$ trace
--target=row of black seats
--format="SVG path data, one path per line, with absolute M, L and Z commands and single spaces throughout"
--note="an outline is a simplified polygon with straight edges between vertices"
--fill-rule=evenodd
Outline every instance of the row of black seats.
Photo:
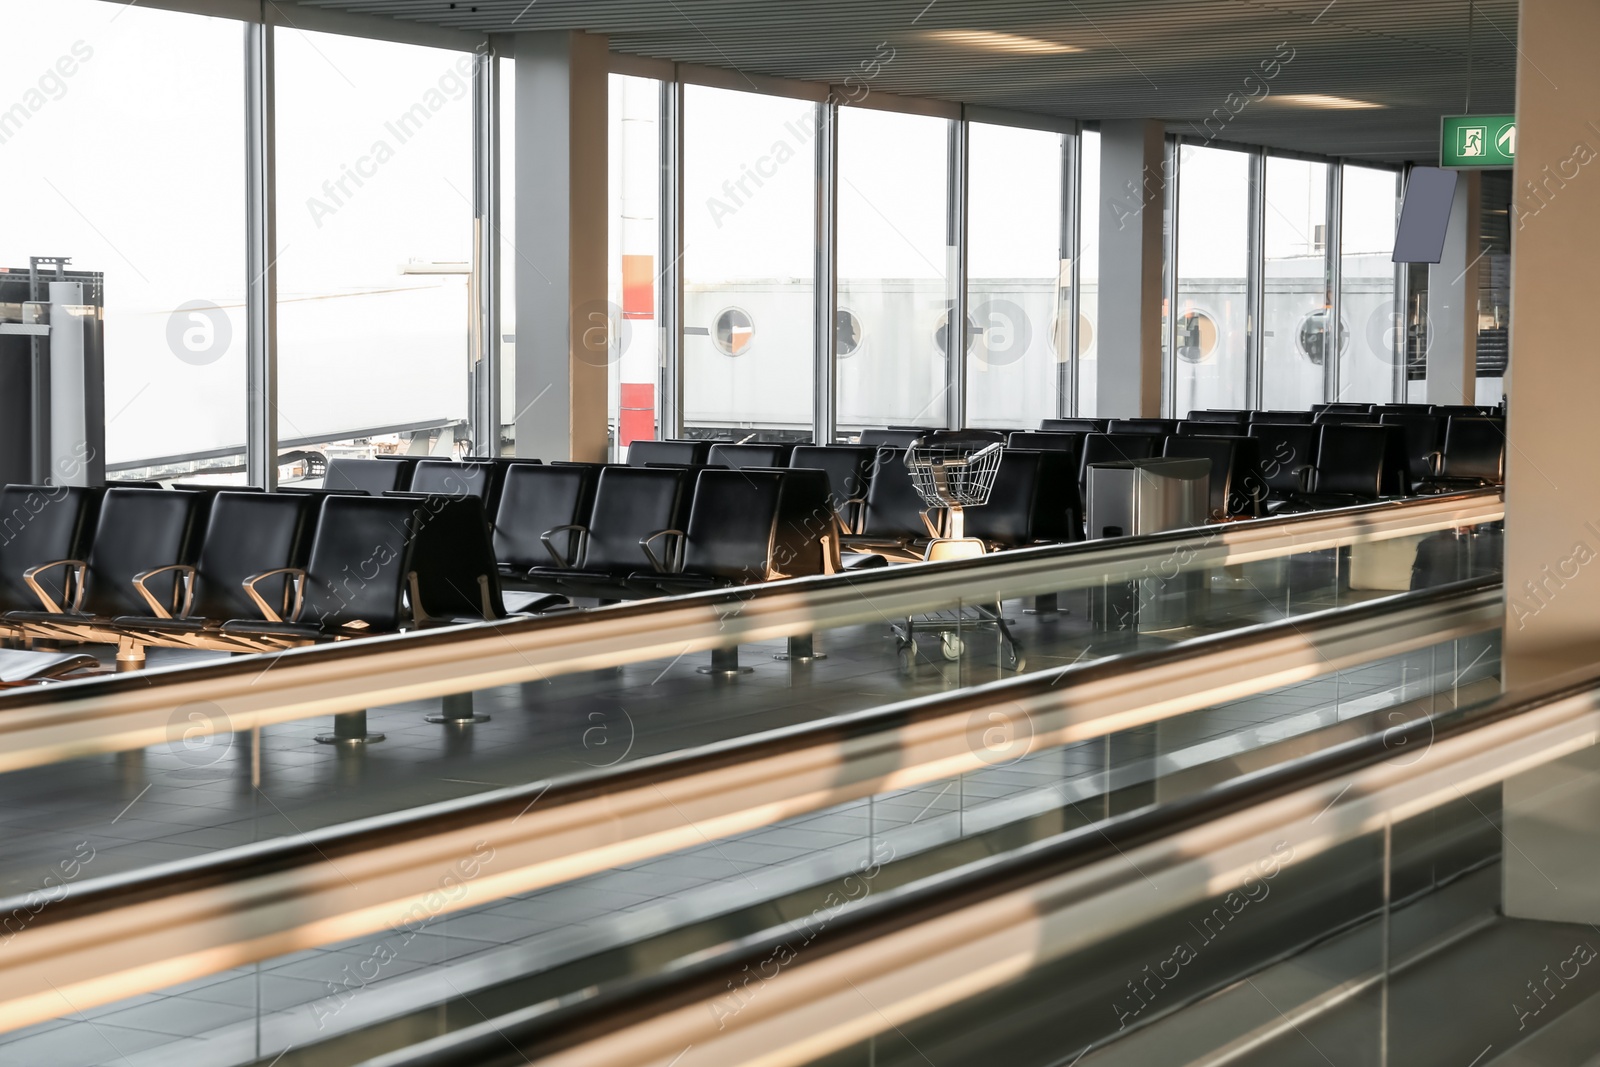
M 147 645 L 254 651 L 440 624 L 505 617 L 480 501 L 471 496 L 278 493 L 9 485 L 0 490 L 0 520 L 8 535 L 0 543 L 0 634 L 15 639 L 117 644 L 121 663 L 137 665 Z

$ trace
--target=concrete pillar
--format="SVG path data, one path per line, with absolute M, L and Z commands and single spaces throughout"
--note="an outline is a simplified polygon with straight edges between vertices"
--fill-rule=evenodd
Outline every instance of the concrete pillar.
M 1430 321 L 1430 334 L 1426 360 L 1426 403 L 1457 405 L 1476 403 L 1476 341 L 1477 337 L 1480 257 L 1481 175 L 1473 170 L 1458 174 L 1441 261 L 1429 266 L 1428 313 Z
M 1505 683 L 1512 689 L 1600 659 L 1600 546 L 1600 467 L 1595 461 L 1600 429 L 1593 412 L 1600 393 L 1600 362 L 1593 358 L 1594 289 L 1591 265 L 1600 241 L 1600 130 L 1593 123 L 1593 102 L 1600 97 L 1600 67 L 1593 60 L 1593 42 L 1600 39 L 1600 6 L 1589 0 L 1521 0 L 1517 74 L 1518 139 L 1513 190 L 1513 244 L 1507 469 Z M 1600 922 L 1600 752 L 1593 748 L 1505 782 L 1504 911 L 1509 916 L 1586 923 Z
M 1160 417 L 1162 396 L 1161 308 L 1162 304 L 1163 217 L 1165 186 L 1163 125 L 1155 120 L 1122 120 L 1101 122 L 1099 256 L 1097 414 L 1103 417 Z
M 515 34 L 515 174 L 509 195 L 515 196 L 515 254 L 505 266 L 515 273 L 516 305 L 515 454 L 554 460 L 602 461 L 607 458 L 607 371 L 614 323 L 607 302 L 607 141 L 608 49 L 604 36 L 562 31 Z

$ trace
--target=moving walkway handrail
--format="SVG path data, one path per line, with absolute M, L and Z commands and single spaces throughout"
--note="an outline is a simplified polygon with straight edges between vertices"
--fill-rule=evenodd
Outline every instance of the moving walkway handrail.
M 1504 615 L 1497 581 L 1484 579 L 1334 609 L 1174 645 L 849 714 L 573 776 L 449 801 L 129 874 L 84 882 L 32 916 L 0 955 L 0 1031 L 60 1014 L 59 990 L 81 1007 L 159 989 L 221 969 L 383 930 L 416 916 L 444 914 L 692 846 L 870 795 L 952 777 L 1057 747 L 1500 626 Z M 1010 727 L 1009 741 L 991 746 L 996 714 Z M 0 900 L 0 916 L 27 902 Z
M 1480 491 L 1220 525 L 1149 536 L 1014 550 L 986 557 L 800 579 L 597 609 L 583 614 L 467 625 L 304 648 L 196 666 L 165 668 L 0 694 L 0 772 L 171 741 L 178 733 L 243 732 L 266 725 L 472 691 L 853 625 L 880 622 L 947 608 L 956 602 L 983 603 L 1128 579 L 1167 578 L 1179 573 L 1486 523 L 1505 517 L 1500 490 Z
M 1108 818 L 1029 846 L 871 896 L 818 922 L 815 915 L 722 946 L 671 970 L 513 1012 L 364 1062 L 363 1067 L 484 1067 L 537 1062 L 546 1067 L 672 1064 L 683 1067 L 742 1062 L 741 1051 L 761 1050 L 763 1067 L 803 1063 L 1015 980 L 1031 968 L 1196 901 L 1223 896 L 1268 856 L 1292 863 L 1595 743 L 1600 732 L 1600 668 L 1590 667 L 1475 706 L 1454 708 L 1231 780 L 1205 792 Z

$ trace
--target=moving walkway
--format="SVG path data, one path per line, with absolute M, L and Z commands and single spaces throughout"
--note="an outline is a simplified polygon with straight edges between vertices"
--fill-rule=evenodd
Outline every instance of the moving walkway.
M 1410 585 L 1418 544 L 1441 536 L 1463 557 L 1478 551 L 1503 513 L 1497 494 L 1483 493 L 1120 541 L 1025 550 L 994 558 L 823 578 L 601 609 L 571 620 L 528 619 L 305 648 L 198 668 L 156 670 L 10 695 L 0 729 L 0 760 L 21 811 L 29 790 L 96 770 L 100 797 L 137 814 L 197 787 L 221 804 L 195 836 L 216 843 L 175 863 L 126 862 L 108 848 L 82 867 L 89 875 L 23 922 L 0 966 L 0 1021 L 15 1030 L 83 1010 L 142 1011 L 134 995 L 175 1012 L 215 984 L 232 996 L 254 983 L 269 999 L 205 1039 L 189 1033 L 183 1055 L 251 1063 L 246 1031 L 256 1034 L 264 1061 L 341 1036 L 370 1051 L 374 1025 L 392 1051 L 419 1037 L 416 1016 L 438 1017 L 450 990 L 421 1005 L 387 994 L 326 1001 L 337 966 L 292 1005 L 288 969 L 367 960 L 380 930 L 410 923 L 429 946 L 456 919 L 490 930 L 513 920 L 537 929 L 542 896 L 617 871 L 671 886 L 663 864 L 685 849 L 778 849 L 749 835 L 822 832 L 811 819 L 867 823 L 844 877 L 867 855 L 878 824 L 915 789 L 938 817 L 956 793 L 955 837 L 907 840 L 908 855 L 953 871 L 981 832 L 998 855 L 1084 818 L 1137 810 L 1166 786 L 1198 789 L 1237 760 L 1275 761 L 1327 728 L 1388 729 L 1384 715 L 1492 680 L 1500 612 L 1495 584 L 1407 593 L 1367 585 Z M 952 661 L 931 647 L 895 654 L 890 621 L 998 602 L 1031 641 L 1029 671 L 1007 670 L 990 633 L 974 625 Z M 290 775 L 284 762 L 307 750 L 311 718 L 369 712 L 394 740 L 451 761 L 419 780 L 415 760 L 383 773 L 384 747 L 330 751 L 324 777 Z M 1276 741 L 1174 725 L 1212 706 L 1333 681 L 1294 715 L 1254 710 Z M 763 899 L 754 875 L 707 890 L 758 918 L 807 887 L 793 880 L 839 860 L 834 850 L 801 849 L 771 870 L 786 892 Z M 708 680 L 682 659 L 742 646 L 747 654 L 828 650 L 830 659 L 768 661 L 752 676 Z M 20 890 L 49 876 L 24 860 L 84 841 L 69 818 L 40 834 L 1 875 Z M 495 720 L 438 736 L 421 713 L 469 693 Z M 634 923 L 648 922 L 658 960 L 699 937 L 663 902 Z M 1140 609 L 1163 597 L 1190 608 L 1185 625 L 1140 631 Z M 1392 672 L 1352 704 L 1338 700 L 1362 671 Z M 675 697 L 650 711 L 639 703 L 665 678 Z M 403 961 L 440 995 L 435 961 Z M 462 992 L 477 1003 L 495 983 L 481 973 Z M 589 718 L 604 705 L 634 708 L 628 718 Z M 904 817 L 913 839 L 935 821 Z M 580 973 L 596 952 L 562 957 Z M 1404 544 L 1402 569 L 1381 557 Z M 508 729 L 475 753 L 473 738 Z M 1131 605 L 1133 625 L 1105 608 Z M 612 960 L 645 958 L 614 944 Z

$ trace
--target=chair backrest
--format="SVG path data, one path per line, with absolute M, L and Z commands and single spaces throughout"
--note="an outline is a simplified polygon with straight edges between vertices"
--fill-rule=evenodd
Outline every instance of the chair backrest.
M 368 624 L 349 632 L 393 632 L 409 619 L 404 606 L 409 576 L 412 572 L 420 501 L 411 497 L 381 497 L 339 495 L 324 497 L 308 561 L 301 620 L 331 631 L 359 622 Z
M 868 428 L 861 431 L 859 437 L 859 444 L 865 446 L 886 446 L 896 447 L 903 449 L 933 430 L 901 428 Z
M 38 610 L 42 606 L 23 580 L 23 573 L 29 568 L 62 559 L 82 559 L 93 534 L 103 490 L 79 487 L 13 484 L 0 489 L 0 612 L 14 610 Z M 63 572 L 58 568 L 41 576 L 41 583 L 58 604 L 63 603 Z
M 540 536 L 560 526 L 589 524 L 600 465 L 570 465 L 515 465 L 506 471 L 494 528 L 494 552 L 499 565 L 516 570 L 555 565 Z M 571 535 L 552 536 L 552 542 L 565 559 L 571 563 L 575 540 Z
M 690 498 L 690 472 L 682 468 L 664 467 L 608 466 L 601 472 L 597 484 L 583 569 L 625 574 L 650 569 L 650 562 L 639 542 L 662 529 L 682 529 Z
M 1380 415 L 1395 414 L 1434 414 L 1433 405 L 1422 403 L 1394 403 L 1377 405 L 1374 410 Z
M 629 444 L 627 454 L 627 465 L 637 467 L 658 464 L 665 464 L 685 466 L 701 466 L 706 465 L 712 443 L 707 441 L 677 440 L 654 440 L 638 439 Z
M 688 573 L 710 575 L 743 584 L 765 580 L 773 553 L 785 473 L 774 470 L 736 470 L 711 467 L 701 471 L 696 481 L 686 533 L 683 570 Z M 647 562 L 637 569 L 648 569 Z
M 1389 455 L 1389 432 L 1381 427 L 1372 425 L 1332 423 L 1322 425 L 1318 447 L 1316 493 L 1346 495 L 1373 501 L 1382 495 L 1384 476 Z
M 1326 410 L 1317 414 L 1312 421 L 1317 424 L 1336 424 L 1340 425 L 1357 424 L 1377 424 L 1380 416 L 1364 411 L 1357 412 L 1340 410 Z
M 412 570 L 416 573 L 414 613 L 435 620 L 467 621 L 500 619 L 506 616 L 491 535 L 482 501 L 477 496 L 431 495 L 420 501 L 416 513 Z
M 1152 434 L 1164 437 L 1177 432 L 1178 420 L 1151 418 L 1120 418 L 1111 420 L 1107 431 L 1114 434 Z
M 388 492 L 409 490 L 414 464 L 386 459 L 359 459 L 342 457 L 329 460 L 323 483 L 323 488 L 345 493 L 363 493 L 378 496 Z
M 1334 413 L 1350 413 L 1369 414 L 1375 405 L 1362 402 L 1332 402 L 1314 406 L 1313 410 L 1319 413 L 1329 412 Z
M 1090 434 L 1086 436 L 1079 468 L 1079 482 L 1080 494 L 1085 492 L 1088 469 L 1091 465 L 1155 457 L 1162 444 L 1162 437 L 1154 434 Z
M 1061 450 L 1034 450 L 1009 448 L 1003 453 L 987 506 L 965 509 L 965 534 L 1004 547 L 1019 547 L 1039 542 L 1061 542 L 1082 540 L 1080 497 L 1077 482 L 1077 456 Z
M 928 538 L 929 532 L 922 516 L 929 506 L 916 491 L 910 472 L 905 465 L 905 448 L 885 447 L 878 450 L 868 491 L 862 534 L 866 538 L 899 540 Z
M 1186 421 L 1193 422 L 1225 423 L 1241 425 L 1248 423 L 1252 412 L 1246 409 L 1196 409 L 1189 412 Z
M 828 471 L 816 468 L 792 467 L 781 470 L 783 482 L 772 560 L 773 568 L 789 578 L 826 573 L 830 559 L 837 557 L 840 529 Z M 824 536 L 832 539 L 831 549 L 824 545 Z
M 859 445 L 799 445 L 792 452 L 789 465 L 794 468 L 820 469 L 827 473 L 831 501 L 836 510 L 841 510 L 849 500 L 866 498 L 878 451 L 876 447 Z
M 1413 481 L 1424 479 L 1431 473 L 1429 456 L 1440 450 L 1445 420 L 1439 416 L 1423 413 L 1385 411 L 1380 417 L 1380 425 L 1400 426 L 1404 432 L 1407 467 Z
M 1252 412 L 1250 419 L 1250 423 L 1269 423 L 1278 425 L 1297 424 L 1309 424 L 1313 422 L 1314 414 L 1310 411 L 1282 411 L 1272 410 Z
M 479 500 L 487 514 L 493 514 L 498 502 L 504 468 L 491 461 L 456 461 L 431 459 L 419 462 L 414 469 L 408 491 L 414 493 L 455 497 L 473 496 Z
M 747 468 L 771 468 L 788 466 L 794 445 L 779 443 L 748 443 L 740 444 L 719 442 L 711 445 L 707 461 L 708 466 L 738 469 Z
M 1166 439 L 1163 457 L 1205 459 L 1211 462 L 1208 509 L 1213 516 L 1226 517 L 1250 514 L 1252 503 L 1251 491 L 1257 483 L 1253 483 L 1252 475 L 1259 476 L 1259 443 L 1252 438 L 1224 436 L 1173 436 Z
M 228 491 L 215 494 L 196 566 L 191 617 L 221 621 L 259 618 L 259 610 L 243 589 L 243 582 L 251 576 L 284 567 L 299 567 L 305 563 L 313 532 L 314 519 L 321 501 L 309 495 Z M 285 577 L 260 583 L 256 589 L 269 604 L 282 605 L 288 584 Z
M 101 506 L 95 538 L 88 551 L 87 591 L 81 606 L 86 613 L 102 616 L 149 615 L 151 611 L 132 583 L 134 577 L 144 571 L 173 564 L 190 564 L 198 544 L 200 528 L 211 501 L 211 494 L 178 491 L 116 488 L 107 491 Z M 179 576 L 170 572 L 149 586 L 156 598 L 170 602 Z
M 1070 453 L 1076 460 L 1081 454 L 1085 435 L 1081 433 L 1030 431 L 1014 431 L 1008 436 L 1007 447 L 1039 451 L 1060 451 Z
M 1454 478 L 1478 478 L 1493 484 L 1504 484 L 1505 433 L 1503 420 L 1495 418 L 1454 416 L 1449 418 L 1445 433 L 1443 475 Z
M 1486 413 L 1485 409 L 1474 405 L 1435 405 L 1432 413 L 1447 417 L 1484 417 Z
M 1276 423 L 1252 423 L 1249 428 L 1251 437 L 1257 441 L 1259 450 L 1258 469 L 1272 499 L 1285 499 L 1300 489 L 1299 470 L 1304 467 L 1315 468 L 1320 428 L 1309 423 L 1280 424 Z
M 1109 420 L 1096 418 L 1048 418 L 1041 421 L 1040 432 L 1099 433 L 1106 432 Z

